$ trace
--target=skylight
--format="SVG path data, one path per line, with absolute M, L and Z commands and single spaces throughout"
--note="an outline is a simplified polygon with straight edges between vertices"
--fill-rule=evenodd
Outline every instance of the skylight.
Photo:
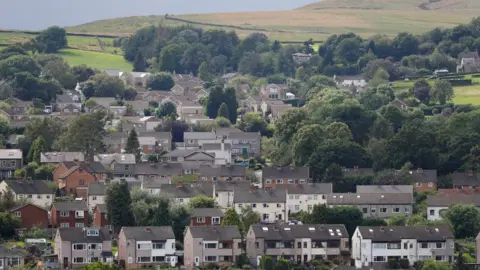
M 313 227 L 309 227 L 309 231 L 315 231 L 315 228 Z
M 292 229 L 288 227 L 287 227 L 283 229 L 286 231 L 290 231 Z
M 369 229 L 369 232 L 372 233 L 373 233 L 373 229 Z
M 264 231 L 268 231 L 268 227 L 262 227 L 263 232 Z

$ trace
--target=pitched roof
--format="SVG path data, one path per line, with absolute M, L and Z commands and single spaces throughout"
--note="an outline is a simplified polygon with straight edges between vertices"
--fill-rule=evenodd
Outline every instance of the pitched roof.
M 172 136 L 171 132 L 161 132 L 149 131 L 146 131 L 142 132 L 138 132 L 138 136 L 141 137 L 153 137 L 157 140 L 171 139 L 172 137 Z
M 80 161 L 80 162 L 84 161 L 84 154 L 80 152 L 42 152 L 41 155 L 41 163 L 56 163 L 67 162 Z
M 471 174 L 467 173 L 454 173 L 452 177 L 453 186 L 475 186 L 480 185 L 480 176 L 478 175 Z
M 206 151 L 221 151 L 222 149 L 222 143 L 206 143 L 201 146 L 201 150 L 202 149 Z M 231 144 L 224 144 L 223 147 L 224 147 L 223 151 L 230 151 L 231 147 Z
M 117 69 L 105 69 L 104 72 L 108 74 L 106 75 L 113 76 L 118 76 L 116 77 L 121 76 L 119 75 L 123 72 L 121 70 Z
M 476 206 L 480 206 L 480 196 L 476 195 L 475 195 L 454 194 L 456 195 L 428 195 L 426 200 L 427 206 L 438 207 L 448 207 L 455 204 L 471 204 Z
M 413 204 L 413 193 L 388 193 L 384 194 L 376 193 L 364 193 L 360 194 L 350 193 L 345 194 L 339 193 L 334 193 L 330 194 L 327 194 L 327 205 L 368 205 L 397 204 L 409 205 Z
M 6 246 L 0 245 L 0 258 L 18 257 L 22 257 L 22 255 L 21 254 L 14 251 L 5 247 Z
M 134 164 L 136 163 L 134 154 L 121 154 L 116 153 L 112 154 L 98 154 L 94 155 L 94 160 L 95 162 L 99 162 L 104 165 L 110 164 L 114 161 L 121 164 Z
M 309 224 L 301 225 L 264 225 L 258 224 L 260 225 L 252 225 L 251 228 L 254 233 L 256 238 L 261 238 L 269 240 L 293 240 L 299 238 L 308 238 L 318 240 L 335 240 L 343 238 L 348 238 L 349 236 L 348 232 L 343 224 L 323 224 L 307 225 Z
M 416 169 L 418 170 L 413 170 L 409 173 L 411 173 L 412 180 L 415 182 L 430 183 L 428 182 L 437 183 L 437 170 L 432 170 Z
M 111 237 L 108 229 L 104 228 L 78 228 L 72 227 L 70 228 L 59 228 L 58 230 L 62 241 L 68 241 L 74 243 L 101 243 L 104 241 L 111 241 Z M 99 230 L 99 236 L 87 236 L 87 230 Z
M 180 163 L 138 163 L 135 167 L 135 175 L 163 175 L 167 176 L 180 175 L 183 173 L 183 165 Z
M 382 193 L 380 194 L 389 193 L 413 193 L 413 185 L 357 185 L 357 193 Z
M 223 217 L 224 215 L 223 211 L 221 209 L 217 208 L 194 208 L 192 211 L 191 217 Z
M 171 239 L 175 239 L 175 237 L 172 228 L 169 226 L 153 226 L 151 227 L 122 227 L 121 231 L 124 232 L 126 239 L 134 239 L 137 241 L 149 241 L 153 240 L 154 241 Z
M 276 189 L 286 189 L 288 194 L 328 194 L 333 192 L 333 187 L 332 183 L 311 183 L 307 184 L 285 185 L 277 185 Z
M 155 146 L 156 144 L 156 138 L 154 137 L 146 137 L 142 136 L 140 137 L 139 135 L 138 139 L 140 147 L 141 146 L 147 145 L 148 147 L 148 145 Z
M 22 150 L 18 149 L 0 149 L 0 159 L 22 159 L 23 157 Z
M 101 196 L 106 195 L 106 187 L 104 183 L 98 182 L 93 182 L 95 183 L 90 183 L 88 186 L 88 190 L 87 195 L 90 196 Z
M 228 136 L 231 132 L 243 132 L 239 129 L 234 127 L 216 127 L 214 130 L 215 134 L 216 132 L 217 137 L 223 137 L 224 135 Z
M 202 195 L 211 197 L 213 194 L 213 188 L 212 184 L 192 185 L 185 184 L 181 185 L 171 184 L 163 184 L 160 188 L 160 192 L 165 195 L 173 196 L 176 198 L 190 198 Z
M 269 178 L 274 179 L 308 179 L 309 177 L 309 167 L 263 167 L 262 172 L 262 177 L 265 179 Z
M 31 180 L 33 181 L 27 180 L 18 181 L 16 180 L 4 180 L 4 181 L 11 189 L 15 194 L 53 194 L 54 190 L 47 185 L 44 181 L 40 180 Z
M 200 152 L 200 150 L 196 149 L 179 149 L 177 148 L 168 153 L 165 154 L 161 157 L 185 157 L 190 155 L 196 152 Z
M 184 140 L 213 140 L 217 139 L 216 134 L 213 132 L 184 132 Z
M 47 212 L 48 211 L 44 208 L 39 206 L 32 203 L 27 203 L 22 205 L 9 209 L 9 212 L 13 212 L 23 208 L 27 206 L 32 206 Z
M 100 212 L 101 213 L 107 213 L 107 209 L 106 204 L 97 204 L 96 207 Z
M 231 132 L 228 134 L 228 138 L 234 140 L 234 139 L 243 140 L 253 140 L 251 139 L 258 140 L 258 142 L 261 138 L 261 136 L 259 132 L 248 132 L 238 131 L 236 132 Z
M 286 203 L 286 189 L 260 189 L 256 188 L 254 189 L 239 189 L 235 190 L 234 203 Z
M 224 166 L 220 166 L 214 167 L 207 165 L 201 165 L 198 170 L 199 175 L 202 177 L 211 177 L 216 176 L 221 177 L 219 176 L 230 177 L 244 177 L 246 173 L 246 168 L 243 166 L 236 165 Z
M 99 162 L 91 162 L 89 163 L 85 162 L 81 162 L 79 163 L 75 163 L 75 165 L 69 168 L 69 170 L 60 176 L 61 179 L 67 177 L 78 169 L 82 169 L 89 172 L 90 173 L 97 174 L 95 173 L 103 174 L 101 173 L 106 173 L 109 171 Z M 67 164 L 71 165 L 71 162 Z
M 70 211 L 81 210 L 88 211 L 88 208 L 85 202 L 83 201 L 67 201 L 63 202 L 54 202 L 53 205 L 57 211 Z
M 360 231 L 363 239 L 370 239 L 374 242 L 398 242 L 404 239 L 415 239 L 422 242 L 439 241 L 444 241 L 447 239 L 453 239 L 454 237 L 452 231 L 446 226 L 375 226 L 360 226 L 356 228 Z
M 234 239 L 240 239 L 241 237 L 239 230 L 237 226 L 215 227 L 192 226 L 188 228 L 193 238 L 200 238 L 206 241 L 226 241 Z

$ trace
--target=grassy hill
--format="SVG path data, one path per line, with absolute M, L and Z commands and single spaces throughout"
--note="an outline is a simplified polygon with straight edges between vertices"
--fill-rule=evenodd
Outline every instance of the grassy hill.
M 436 10 L 447 10 L 452 11 L 475 9 L 480 9 L 480 1 L 476 0 L 322 0 L 322 1 L 313 3 L 300 8 L 301 9 L 311 10 L 312 9 L 316 10 L 321 9 L 335 9 L 339 8 L 356 9 L 370 9 L 393 10 L 406 10 L 413 9 Z

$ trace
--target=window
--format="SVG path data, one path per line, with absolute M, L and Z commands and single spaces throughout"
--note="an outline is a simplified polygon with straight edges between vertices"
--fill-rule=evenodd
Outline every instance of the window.
M 46 198 L 49 199 L 50 199 L 50 195 L 46 195 Z
M 99 236 L 99 230 L 97 229 L 88 229 L 87 232 L 87 236 Z
M 288 184 L 294 184 L 294 180 L 292 179 L 288 179 Z
M 89 244 L 88 249 L 91 250 L 101 250 L 102 248 L 102 244 Z
M 151 257 L 137 257 L 137 263 L 149 263 L 151 261 Z
M 221 220 L 220 222 L 220 217 L 212 217 L 212 224 L 218 224 L 216 225 L 220 224 Z
M 88 257 L 88 263 L 98 262 L 99 260 L 99 258 L 97 257 Z
M 293 200 L 294 196 L 293 195 L 289 195 L 289 199 L 292 200 Z
M 430 210 L 429 213 L 430 217 L 431 216 L 435 215 L 435 210 Z
M 77 228 L 83 228 L 84 227 L 84 223 L 76 223 L 75 226 Z
M 183 200 L 185 199 L 181 198 L 176 199 L 178 200 L 178 202 L 182 203 L 185 201 Z
M 197 217 L 197 223 L 205 223 L 205 217 Z
M 238 204 L 238 207 L 241 208 L 243 207 L 243 204 Z
M 387 244 L 385 243 L 373 243 L 373 249 L 385 249 L 387 248 Z
M 74 257 L 73 259 L 73 263 L 75 264 L 79 264 L 87 262 L 85 260 L 85 258 L 81 257 Z
M 428 185 L 428 187 L 433 187 L 433 183 L 431 182 L 429 182 Z
M 386 261 L 386 257 L 384 256 L 374 256 L 374 262 L 384 262 Z
M 16 218 L 17 217 L 21 217 L 21 212 L 17 211 L 15 213 Z
M 401 247 L 400 243 L 388 243 L 387 248 L 388 249 L 400 249 Z
M 61 223 L 60 226 L 62 228 L 69 228 L 69 223 Z
M 303 248 L 307 248 L 308 246 L 308 242 L 303 242 Z
M 148 243 L 145 243 L 141 244 L 137 244 L 137 249 L 140 250 L 144 250 L 151 249 L 152 245 Z
M 267 184 L 271 184 L 271 180 L 270 179 L 266 179 L 265 182 Z
M 74 250 L 86 250 L 86 248 L 85 244 L 74 244 L 73 247 Z
M 276 182 L 278 184 L 283 184 L 283 179 L 277 179 Z
M 154 256 L 153 258 L 152 256 L 152 261 L 155 262 L 165 262 L 165 257 L 161 256 Z
M 251 204 L 252 208 L 256 208 L 256 204 L 252 204 L 252 206 Z
M 408 243 L 404 243 L 403 247 L 404 249 L 408 249 Z
M 444 249 L 445 247 L 445 243 L 440 243 L 442 242 L 438 243 L 435 243 L 435 248 L 438 249 Z
M 264 209 L 265 208 L 268 208 L 270 206 L 267 204 L 263 204 Z
M 308 205 L 308 209 L 307 207 L 308 211 L 310 211 L 314 208 L 313 207 L 312 205 Z
M 205 243 L 204 245 L 205 249 L 215 249 L 217 248 L 217 244 L 215 243 Z
M 409 207 L 405 207 L 404 211 L 405 213 L 409 213 L 410 212 L 410 208 Z
M 165 249 L 165 244 L 163 243 L 153 243 L 152 245 L 152 249 Z
M 37 199 L 42 199 L 42 196 L 41 195 L 37 195 Z
M 281 208 L 283 206 L 281 204 L 277 203 L 277 208 Z
M 422 187 L 422 183 L 417 182 L 416 185 L 416 187 Z
M 421 243 L 420 245 L 422 249 L 427 249 L 428 247 L 428 243 Z
M 259 248 L 259 242 L 257 240 L 255 243 L 255 248 Z
M 61 217 L 68 217 L 69 216 L 69 212 L 67 211 L 61 211 L 60 214 Z
M 393 209 L 393 213 L 399 213 L 400 212 L 400 208 L 398 207 L 394 207 Z
M 204 261 L 209 262 L 213 262 L 217 261 L 217 256 L 205 256 L 204 259 Z
M 383 213 L 387 213 L 387 208 L 380 208 L 380 212 Z
M 299 205 L 295 205 L 295 210 L 297 211 L 301 210 L 300 209 Z
M 363 213 L 368 213 L 368 208 L 364 207 L 365 208 L 362 208 Z
M 32 198 L 32 195 L 28 195 L 28 198 Z
M 313 198 L 314 200 L 318 200 L 318 195 L 314 195 Z
M 297 242 L 297 248 L 301 248 L 301 242 Z
M 84 179 L 80 179 L 79 181 L 79 185 L 85 185 L 85 180 Z
M 95 200 L 98 198 L 96 196 L 92 196 L 92 200 L 96 201 Z
M 300 196 L 299 195 L 295 195 L 295 199 L 298 200 L 300 199 Z
M 300 179 L 300 183 L 303 184 L 307 181 L 304 179 Z
M 444 256 L 435 256 L 435 261 L 444 261 Z
M 269 219 L 269 215 L 270 214 L 266 213 L 262 215 L 263 219 L 264 220 L 268 220 Z

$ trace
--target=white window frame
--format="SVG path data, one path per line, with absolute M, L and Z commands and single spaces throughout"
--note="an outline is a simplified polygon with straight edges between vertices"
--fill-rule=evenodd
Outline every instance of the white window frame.
M 22 216 L 20 211 L 15 211 L 15 216 L 17 217 L 21 217 Z
M 72 263 L 75 264 L 82 264 L 86 263 L 86 261 L 84 257 L 75 257 L 72 259 Z M 83 260 L 80 262 L 78 262 L 78 258 L 79 259 Z
M 212 217 L 212 224 L 220 224 L 221 222 L 221 218 L 219 217 Z
M 69 228 L 69 223 L 61 223 L 60 226 L 62 228 Z
M 60 217 L 69 217 L 69 213 L 70 215 L 69 211 L 60 211 Z
M 197 217 L 197 223 L 203 223 L 201 224 L 205 223 L 205 217 Z

